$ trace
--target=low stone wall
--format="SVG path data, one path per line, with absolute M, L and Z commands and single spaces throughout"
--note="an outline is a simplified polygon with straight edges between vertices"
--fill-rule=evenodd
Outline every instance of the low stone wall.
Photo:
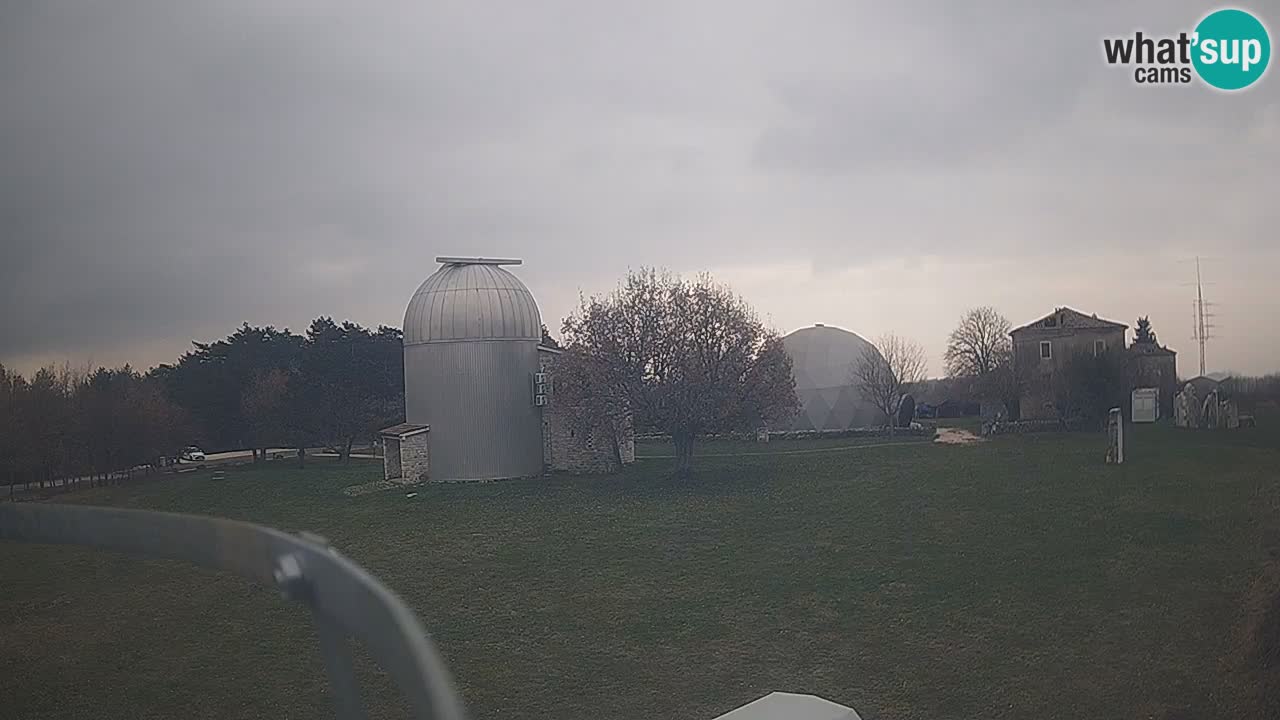
M 415 482 L 429 480 L 430 457 L 428 437 L 430 433 L 420 433 L 403 439 L 401 450 L 401 465 L 402 475 L 405 480 Z
M 936 428 L 930 427 L 892 428 L 892 434 L 889 427 L 880 427 L 854 428 L 838 430 L 769 431 L 768 436 L 769 440 L 793 440 L 827 438 L 894 437 L 906 437 L 933 438 L 936 434 Z M 760 441 L 756 432 L 732 432 L 699 436 L 698 442 L 722 440 Z M 671 439 L 667 434 L 646 434 L 636 436 L 636 441 L 665 441 Z
M 1021 434 L 1048 432 L 1078 431 L 1083 429 L 1084 424 L 1082 421 L 1073 419 L 1063 422 L 1056 419 L 1036 419 L 1029 420 L 994 422 L 984 423 L 982 429 L 982 435 Z
M 602 429 L 597 430 L 577 416 L 573 409 L 554 402 L 543 411 L 544 455 L 544 465 L 550 470 L 575 474 L 600 474 L 620 471 L 612 440 Z M 618 451 L 623 465 L 635 462 L 635 437 L 629 419 L 624 419 L 621 424 L 621 437 Z

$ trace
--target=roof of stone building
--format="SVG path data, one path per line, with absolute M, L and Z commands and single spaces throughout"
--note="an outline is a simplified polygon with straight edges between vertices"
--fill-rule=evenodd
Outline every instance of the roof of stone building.
M 1095 314 L 1086 314 L 1068 307 L 1059 307 L 1049 314 L 1033 322 L 1014 329 L 1011 334 L 1026 330 L 1051 329 L 1128 329 L 1126 324 L 1116 322 L 1100 318 Z
M 1140 355 L 1176 355 L 1176 351 L 1173 350 L 1154 342 L 1133 342 L 1129 348 L 1129 352 Z
M 782 692 L 774 692 L 716 718 L 713 720 L 860 720 L 860 715 L 853 709 L 813 695 Z
M 384 436 L 403 438 L 409 436 L 430 430 L 430 425 L 409 423 L 402 423 L 379 430 L 379 435 Z

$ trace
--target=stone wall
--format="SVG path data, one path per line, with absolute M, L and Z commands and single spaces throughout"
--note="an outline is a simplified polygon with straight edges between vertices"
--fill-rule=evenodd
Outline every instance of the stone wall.
M 406 481 L 415 482 L 425 481 L 429 479 L 430 462 L 429 443 L 430 432 L 421 432 L 406 437 L 401 440 L 401 460 L 402 476 Z
M 1079 431 L 1084 429 L 1084 425 L 1079 419 L 1069 419 L 1065 423 L 1058 420 L 1040 419 L 994 422 L 983 423 L 982 435 L 1021 434 L 1048 432 Z
M 1104 341 L 1107 352 L 1124 352 L 1124 328 L 1093 328 L 1059 327 L 1054 329 L 1040 328 L 1022 328 L 1013 333 L 1014 368 L 1025 384 L 1020 404 L 1020 418 L 1025 419 L 1055 419 L 1057 415 L 1054 405 L 1053 383 L 1055 374 L 1061 372 L 1069 361 L 1077 355 L 1094 353 L 1094 341 Z M 1040 341 L 1049 341 L 1051 358 L 1041 358 Z
M 629 417 L 620 422 L 620 441 L 616 452 L 611 434 L 601 427 L 593 427 L 573 408 L 567 407 L 552 400 L 543 410 L 545 462 L 549 470 L 573 473 L 610 473 L 620 470 L 618 462 L 620 456 L 622 464 L 629 464 L 635 461 L 635 434 Z
M 547 373 L 552 390 L 543 409 L 543 437 L 544 465 L 548 470 L 572 473 L 610 473 L 620 470 L 618 459 L 625 465 L 635 461 L 635 435 L 630 416 L 618 419 L 620 440 L 616 452 L 612 435 L 604 428 L 592 426 L 579 409 L 566 405 L 554 394 L 555 359 L 558 353 L 540 348 L 539 358 L 541 371 Z
M 1128 360 L 1128 370 L 1130 389 L 1155 387 L 1159 390 L 1160 415 L 1162 419 L 1172 418 L 1174 410 L 1174 399 L 1180 389 L 1177 382 L 1176 353 L 1155 346 L 1149 347 L 1135 343 L 1130 349 Z
M 419 432 L 411 435 L 398 437 L 383 436 L 384 480 L 399 480 L 403 482 L 422 482 L 429 479 L 430 456 L 429 449 L 429 432 Z
M 937 435 L 934 427 L 922 425 L 918 427 L 896 428 L 891 429 L 885 426 L 827 430 L 769 431 L 766 440 L 761 436 L 765 433 L 753 432 L 734 432 L 710 434 L 699 436 L 698 441 L 731 440 L 749 440 L 761 442 L 772 440 L 790 440 L 824 438 L 891 437 L 908 437 L 932 438 Z M 642 440 L 670 440 L 667 434 L 646 434 L 638 438 Z
M 391 437 L 383 437 L 384 480 L 390 480 L 400 478 L 402 474 L 400 451 L 400 443 L 399 439 Z

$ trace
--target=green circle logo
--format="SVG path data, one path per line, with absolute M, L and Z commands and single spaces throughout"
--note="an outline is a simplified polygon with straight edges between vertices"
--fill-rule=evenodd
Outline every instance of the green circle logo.
M 1237 9 L 1220 9 L 1208 15 L 1196 26 L 1193 38 L 1192 64 L 1203 81 L 1215 88 L 1231 91 L 1245 88 L 1253 84 L 1265 73 L 1270 57 L 1270 40 L 1265 26 L 1253 14 Z

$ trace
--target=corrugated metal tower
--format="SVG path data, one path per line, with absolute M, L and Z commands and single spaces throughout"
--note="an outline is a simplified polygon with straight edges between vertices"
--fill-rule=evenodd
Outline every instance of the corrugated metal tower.
M 485 480 L 531 476 L 541 473 L 543 461 L 541 411 L 533 402 L 531 380 L 538 367 L 538 345 L 541 338 L 540 313 L 529 289 L 501 265 L 520 265 L 520 260 L 477 258 L 437 257 L 442 267 L 422 283 L 408 304 L 404 324 L 404 354 L 406 422 L 429 425 L 430 475 L 432 480 Z

